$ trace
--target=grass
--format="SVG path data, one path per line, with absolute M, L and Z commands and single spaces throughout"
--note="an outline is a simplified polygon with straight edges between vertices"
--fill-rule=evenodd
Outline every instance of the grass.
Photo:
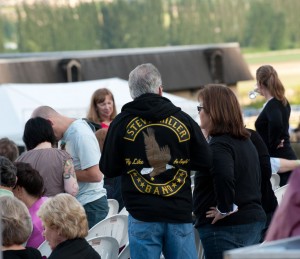
M 262 63 L 286 62 L 296 61 L 300 61 L 300 49 L 294 49 L 290 50 L 270 51 L 265 52 L 253 53 L 244 53 L 243 55 L 246 61 L 249 65 L 253 64 Z

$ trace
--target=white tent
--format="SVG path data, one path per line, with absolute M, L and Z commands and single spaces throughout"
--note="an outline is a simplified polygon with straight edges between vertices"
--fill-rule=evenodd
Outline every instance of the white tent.
M 23 145 L 22 137 L 25 123 L 30 117 L 33 110 L 37 107 L 42 105 L 46 105 L 50 106 L 66 116 L 78 118 L 82 118 L 86 117 L 87 112 L 92 94 L 96 89 L 105 87 L 111 90 L 114 96 L 118 112 L 120 112 L 123 105 L 133 99 L 130 96 L 127 81 L 115 78 L 101 80 L 77 82 L 73 83 L 38 84 L 4 84 L 0 85 L 0 138 L 7 137 L 19 145 Z M 164 96 L 170 99 L 175 105 L 180 107 L 198 122 L 198 116 L 196 108 L 197 102 L 170 94 L 164 92 Z

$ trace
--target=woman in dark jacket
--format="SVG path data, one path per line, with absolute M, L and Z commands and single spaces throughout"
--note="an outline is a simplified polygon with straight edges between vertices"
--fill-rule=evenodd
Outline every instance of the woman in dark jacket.
M 272 172 L 269 152 L 265 144 L 258 133 L 254 130 L 248 129 L 251 135 L 250 138 L 256 149 L 258 153 L 260 165 L 261 173 L 261 190 L 262 196 L 261 200 L 262 202 L 262 206 L 266 214 L 267 218 L 265 228 L 263 229 L 261 242 L 264 238 L 278 204 L 277 199 L 272 188 L 271 181 Z
M 79 259 L 85 258 L 94 259 L 101 259 L 100 255 L 88 243 L 85 238 L 88 233 L 88 223 L 84 208 L 82 206 L 74 197 L 66 193 L 62 193 L 50 198 L 42 204 L 37 214 L 42 220 L 44 227 L 44 235 L 49 244 L 52 251 L 48 259 L 68 259 L 66 258 Z
M 209 142 L 213 155 L 213 166 L 212 173 L 208 175 L 195 174 L 194 205 L 194 213 L 196 217 L 195 227 L 197 228 L 203 246 L 206 259 L 214 259 L 223 258 L 223 251 L 258 243 L 261 238 L 261 232 L 265 225 L 266 216 L 261 204 L 261 175 L 258 155 L 254 146 L 250 139 L 250 133 L 245 129 L 240 108 L 238 101 L 235 95 L 228 87 L 221 85 L 206 85 L 199 93 L 198 99 L 200 103 L 198 107 L 201 127 L 208 134 Z
M 256 75 L 258 92 L 265 97 L 266 101 L 260 114 L 255 123 L 256 131 L 260 134 L 268 149 L 270 156 L 273 157 L 283 158 L 293 160 L 297 159 L 297 158 L 290 144 L 289 125 L 289 120 L 291 109 L 289 104 L 285 96 L 285 89 L 278 76 L 277 73 L 273 67 L 269 65 L 265 65 L 257 68 Z M 280 178 L 280 187 L 286 184 L 291 173 L 291 171 L 279 174 Z

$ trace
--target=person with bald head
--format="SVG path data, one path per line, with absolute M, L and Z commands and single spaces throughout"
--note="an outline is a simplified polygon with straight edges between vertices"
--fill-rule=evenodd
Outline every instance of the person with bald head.
M 103 175 L 99 168 L 100 152 L 99 145 L 94 133 L 85 120 L 72 118 L 62 115 L 52 108 L 48 106 L 40 106 L 34 110 L 31 117 L 41 117 L 48 120 L 51 124 L 57 141 L 61 141 L 61 146 L 72 156 L 77 178 L 79 185 L 79 192 L 76 197 L 85 209 L 88 219 L 89 229 L 108 215 L 108 206 L 107 202 L 106 191 L 103 185 Z

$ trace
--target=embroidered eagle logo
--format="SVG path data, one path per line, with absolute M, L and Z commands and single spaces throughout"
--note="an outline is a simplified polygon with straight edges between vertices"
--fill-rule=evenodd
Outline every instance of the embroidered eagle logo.
M 148 126 L 147 131 L 147 135 L 144 131 L 143 134 L 144 138 L 145 148 L 147 159 L 151 167 L 151 171 L 150 176 L 153 177 L 158 175 L 165 171 L 169 167 L 168 162 L 170 161 L 171 157 L 170 150 L 168 146 L 166 145 L 162 147 L 159 146 L 155 138 L 154 130 Z

